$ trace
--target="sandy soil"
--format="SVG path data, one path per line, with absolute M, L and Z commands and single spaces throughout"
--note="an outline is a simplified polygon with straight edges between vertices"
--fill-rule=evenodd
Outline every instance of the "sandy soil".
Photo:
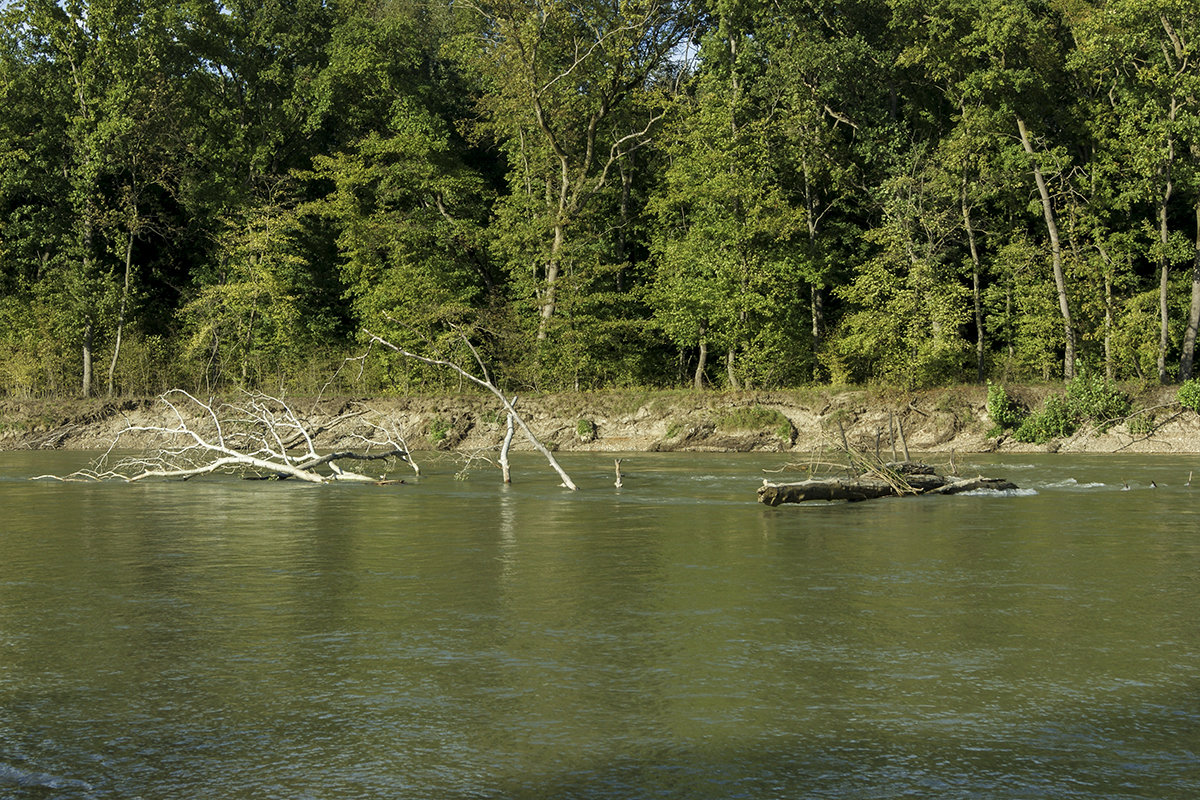
M 847 443 L 860 451 L 890 453 L 893 439 L 899 452 L 901 427 L 909 451 L 937 453 L 1022 452 L 1077 452 L 1200 453 L 1200 416 L 1175 404 L 1172 387 L 1152 388 L 1135 396 L 1135 406 L 1155 418 L 1152 432 L 1133 434 L 1123 421 L 1103 434 L 1088 426 L 1070 438 L 1043 445 L 1020 444 L 1005 437 L 990 437 L 983 386 L 917 392 L 813 389 L 792 391 L 725 393 L 626 391 L 563 394 L 523 398 L 518 406 L 536 435 L 554 450 L 614 452 L 684 451 L 809 453 L 841 447 L 843 432 Z M 491 396 L 467 395 L 451 397 L 291 400 L 291 407 L 323 430 L 316 443 L 322 447 L 339 447 L 361 431 L 363 416 L 374 413 L 398 426 L 414 450 L 485 451 L 498 447 L 504 433 L 504 416 Z M 173 425 L 178 422 L 157 399 L 30 400 L 0 399 L 0 449 L 105 449 L 120 433 L 122 449 L 144 447 L 153 441 L 151 434 L 122 432 L 130 426 Z M 1037 407 L 1050 387 L 1010 388 L 1010 394 L 1030 407 Z M 529 447 L 518 435 L 514 449 Z

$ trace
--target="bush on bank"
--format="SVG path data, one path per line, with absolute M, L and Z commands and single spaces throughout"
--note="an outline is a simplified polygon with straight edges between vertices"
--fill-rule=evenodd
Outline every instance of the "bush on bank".
M 1072 436 L 1084 423 L 1091 423 L 1102 433 L 1130 413 L 1132 402 L 1129 395 L 1099 376 L 1080 374 L 1067 383 L 1064 393 L 1054 392 L 1046 397 L 1041 408 L 1027 413 L 1008 396 L 1003 387 L 988 383 L 988 412 L 995 425 L 990 435 L 996 435 L 1011 429 L 1014 440 L 1025 443 L 1043 444 L 1052 440 Z

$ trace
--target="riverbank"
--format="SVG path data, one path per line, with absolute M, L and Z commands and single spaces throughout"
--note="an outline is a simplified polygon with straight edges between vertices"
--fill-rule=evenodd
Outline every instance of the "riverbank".
M 705 392 L 634 390 L 560 394 L 522 398 L 517 405 L 536 434 L 550 447 L 561 451 L 633 452 L 811 452 L 841 447 L 843 434 L 852 448 L 890 453 L 893 446 L 917 452 L 951 452 L 1200 453 L 1200 416 L 1178 405 L 1173 387 L 1154 387 L 1134 393 L 1134 408 L 1142 412 L 1102 433 L 1087 424 L 1073 436 L 1040 445 L 1018 443 L 1010 437 L 988 436 L 994 424 L 987 416 L 985 387 L 968 386 L 918 392 L 817 388 L 785 391 Z M 354 434 L 354 412 L 369 408 L 398 425 L 413 449 L 476 452 L 497 448 L 504 434 L 504 416 L 491 395 L 469 394 L 457 396 L 322 400 L 294 399 L 290 404 L 319 427 L 330 427 L 318 437 L 318 446 L 337 447 Z M 164 405 L 154 399 L 0 400 L 0 449 L 104 449 L 126 425 L 174 425 Z M 1027 407 L 1035 409 L 1056 386 L 1008 387 L 1009 394 Z M 135 447 L 145 443 L 127 435 L 122 446 Z M 513 447 L 522 450 L 528 445 L 518 436 Z

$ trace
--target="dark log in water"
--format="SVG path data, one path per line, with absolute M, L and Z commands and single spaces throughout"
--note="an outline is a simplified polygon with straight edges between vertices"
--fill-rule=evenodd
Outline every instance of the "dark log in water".
M 887 465 L 895 468 L 878 472 L 874 471 L 852 478 L 838 477 L 823 479 L 811 479 L 795 483 L 774 484 L 766 481 L 758 490 L 759 501 L 772 507 L 785 503 L 799 503 L 811 501 L 858 501 L 888 497 L 929 494 L 954 494 L 976 490 L 1004 491 L 1019 488 L 1007 480 L 980 476 L 972 478 L 942 477 L 923 465 Z

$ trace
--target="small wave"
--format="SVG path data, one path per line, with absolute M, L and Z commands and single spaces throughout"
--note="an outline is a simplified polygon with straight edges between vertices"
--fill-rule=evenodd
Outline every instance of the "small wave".
M 1003 490 L 978 489 L 960 493 L 963 496 L 1005 497 L 1024 497 L 1035 496 L 1039 494 L 1037 490 L 1026 488 L 1017 488 L 1019 489 Z
M 69 789 L 80 789 L 89 791 L 94 787 L 83 781 L 66 778 L 50 774 L 24 770 L 9 764 L 0 763 L 0 785 L 5 784 L 23 787 L 34 787 L 58 790 Z
M 1045 488 L 1080 488 L 1084 489 L 1099 488 L 1104 488 L 1106 484 L 1099 482 L 1095 482 L 1079 483 L 1075 478 L 1068 478 L 1063 480 L 1044 484 Z

